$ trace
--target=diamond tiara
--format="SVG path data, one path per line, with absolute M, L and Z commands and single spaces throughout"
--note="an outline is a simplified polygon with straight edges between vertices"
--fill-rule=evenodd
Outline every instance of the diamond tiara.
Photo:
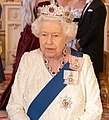
M 71 23 L 69 22 L 73 22 L 74 17 L 73 16 L 70 12 L 71 11 L 67 8 L 65 8 L 61 6 L 59 7 L 53 4 L 49 5 L 47 5 L 42 7 L 38 7 L 37 12 L 38 10 L 37 16 L 45 15 L 55 17 L 60 17 L 64 18 L 66 22 Z

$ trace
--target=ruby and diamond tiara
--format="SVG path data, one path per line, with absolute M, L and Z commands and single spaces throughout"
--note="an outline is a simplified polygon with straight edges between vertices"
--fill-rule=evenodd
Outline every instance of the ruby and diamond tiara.
M 56 5 L 52 4 L 51 5 L 47 5 L 42 7 L 38 7 L 37 12 L 38 10 L 37 16 L 44 15 L 55 17 L 58 17 L 56 16 L 64 18 L 66 22 L 71 23 L 69 22 L 73 22 L 74 17 L 73 16 L 70 12 L 71 11 L 67 8 L 61 7 L 63 6 L 57 7 Z

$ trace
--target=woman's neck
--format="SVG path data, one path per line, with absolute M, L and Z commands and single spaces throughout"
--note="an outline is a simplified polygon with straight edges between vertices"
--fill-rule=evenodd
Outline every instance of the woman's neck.
M 66 55 L 63 55 L 63 54 L 57 57 L 53 58 L 48 58 L 46 57 L 44 58 L 45 64 L 48 70 L 51 74 L 54 73 L 56 74 L 64 65 L 64 64 L 68 62 L 68 58 L 70 53 L 70 51 L 68 48 L 67 51 Z

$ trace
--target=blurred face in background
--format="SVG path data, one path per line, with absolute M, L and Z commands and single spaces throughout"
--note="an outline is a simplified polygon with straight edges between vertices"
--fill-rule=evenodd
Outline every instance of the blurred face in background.
M 64 7 L 68 6 L 68 2 L 71 0 L 57 0 L 57 1 L 59 5 Z

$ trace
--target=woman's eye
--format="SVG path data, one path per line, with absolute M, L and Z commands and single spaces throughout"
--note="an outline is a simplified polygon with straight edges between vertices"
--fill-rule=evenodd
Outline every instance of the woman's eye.
M 60 36 L 57 34 L 52 35 L 55 37 L 56 37 Z
M 47 36 L 47 34 L 46 33 L 42 33 L 41 36 Z

